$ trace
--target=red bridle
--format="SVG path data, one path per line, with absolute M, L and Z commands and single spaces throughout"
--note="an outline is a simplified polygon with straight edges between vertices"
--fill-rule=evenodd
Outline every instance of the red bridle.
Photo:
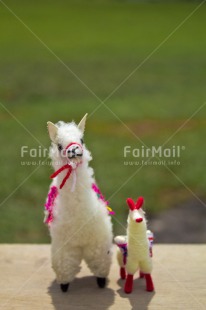
M 60 185 L 60 189 L 62 189 L 65 184 L 67 180 L 70 176 L 73 169 L 74 169 L 70 163 L 68 163 L 66 164 L 52 174 L 50 177 L 52 179 L 56 177 L 58 175 L 63 171 L 66 169 L 68 169 L 68 171 L 61 184 Z M 68 144 L 64 150 L 65 154 L 66 152 L 66 150 L 71 146 L 75 144 L 76 145 L 80 146 L 82 150 L 83 153 L 83 149 L 81 144 L 74 142 L 70 142 L 72 143 Z
M 83 148 L 81 144 L 74 142 L 70 142 L 72 143 L 68 144 L 64 150 L 65 153 L 66 151 L 70 146 L 74 145 L 78 145 L 82 150 L 83 153 Z

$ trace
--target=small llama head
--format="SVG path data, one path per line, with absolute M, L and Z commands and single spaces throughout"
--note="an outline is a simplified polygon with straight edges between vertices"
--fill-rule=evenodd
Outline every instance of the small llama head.
M 86 148 L 83 141 L 87 113 L 82 119 L 78 125 L 73 122 L 69 123 L 65 123 L 62 121 L 57 122 L 59 123 L 54 124 L 51 122 L 47 122 L 49 135 L 52 142 L 52 145 L 50 149 L 50 155 L 54 168 L 62 166 L 68 164 L 76 166 L 80 163 L 91 160 L 91 157 L 89 152 Z
M 127 203 L 130 211 L 129 212 L 129 216 L 131 220 L 137 223 L 140 223 L 144 221 L 145 219 L 144 215 L 144 211 L 142 210 L 142 206 L 144 202 L 144 198 L 143 197 L 139 197 L 135 203 L 134 200 L 130 198 L 127 199 Z

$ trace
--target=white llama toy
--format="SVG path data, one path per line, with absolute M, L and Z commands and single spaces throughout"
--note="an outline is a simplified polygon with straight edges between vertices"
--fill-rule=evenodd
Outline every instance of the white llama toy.
M 45 206 L 45 218 L 44 222 L 49 225 L 52 242 L 51 246 L 52 266 L 56 274 L 57 281 L 60 285 L 63 292 L 68 290 L 69 284 L 80 270 L 80 264 L 83 258 L 90 269 L 97 278 L 97 283 L 100 288 L 105 287 L 107 277 L 110 269 L 112 252 L 112 226 L 111 219 L 108 213 L 112 214 L 112 212 L 94 181 L 93 174 L 93 169 L 87 165 L 92 158 L 83 141 L 83 138 L 87 113 L 78 125 L 73 122 L 69 123 L 65 123 L 61 121 L 56 124 L 48 122 L 48 129 L 52 144 L 50 151 L 50 156 L 52 160 L 52 164 L 55 171 L 51 177 L 53 179 Z
M 120 266 L 120 277 L 126 280 L 124 289 L 125 293 L 131 293 L 133 288 L 133 277 L 136 271 L 139 269 L 141 278 L 145 277 L 146 281 L 146 287 L 147 291 L 153 291 L 154 289 L 153 283 L 151 275 L 152 267 L 152 250 L 153 234 L 147 228 L 146 220 L 144 214 L 144 212 L 141 207 L 142 207 L 144 201 L 143 197 L 139 197 L 136 202 L 136 203 L 130 198 L 127 199 L 127 203 L 129 207 L 128 225 L 127 232 L 127 236 L 119 236 L 115 237 L 115 242 L 118 246 L 117 256 L 118 262 Z

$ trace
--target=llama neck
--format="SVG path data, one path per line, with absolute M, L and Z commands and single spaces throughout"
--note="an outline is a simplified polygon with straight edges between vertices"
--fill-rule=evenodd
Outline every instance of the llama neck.
M 147 256 L 149 256 L 148 250 L 149 252 L 147 233 L 147 227 L 145 217 L 141 223 L 137 223 L 133 220 L 129 218 L 128 221 L 127 236 L 128 234 L 128 244 L 127 246 L 129 255 L 135 259 L 135 258 L 139 259 L 143 259 Z
M 86 162 L 85 164 L 83 161 L 83 163 L 79 165 L 76 169 L 72 170 L 72 171 L 69 177 L 66 181 L 64 186 L 62 187 L 61 191 L 64 192 L 68 192 L 68 189 L 70 192 L 73 187 L 74 187 L 74 193 L 76 190 L 76 188 L 81 186 L 81 187 L 86 189 L 91 187 L 91 183 L 92 169 L 88 167 L 88 163 Z M 60 186 L 60 185 L 68 172 L 67 168 L 66 170 L 61 172 L 56 178 L 56 183 L 59 188 Z

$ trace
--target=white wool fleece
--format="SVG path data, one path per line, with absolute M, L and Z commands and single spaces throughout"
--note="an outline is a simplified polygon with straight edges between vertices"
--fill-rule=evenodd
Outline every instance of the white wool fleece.
M 68 163 L 68 159 L 62 156 L 58 150 L 59 144 L 63 149 L 71 143 L 77 143 L 82 145 L 83 151 L 81 162 L 76 169 L 76 184 L 73 193 L 71 189 L 74 175 L 73 171 L 61 190 L 60 185 L 67 173 L 65 170 L 55 177 L 51 186 L 57 186 L 58 190 L 58 195 L 54 204 L 53 215 L 54 219 L 50 226 L 50 231 L 52 242 L 51 248 L 52 262 L 52 266 L 55 272 L 58 283 L 67 283 L 72 281 L 80 269 L 80 264 L 83 258 L 95 276 L 100 277 L 107 277 L 110 269 L 112 253 L 112 239 L 113 239 L 111 218 L 103 201 L 99 200 L 96 194 L 92 189 L 92 183 L 94 183 L 93 173 L 93 169 L 87 165 L 92 158 L 90 153 L 82 143 L 83 133 L 74 122 L 70 123 L 59 122 L 54 126 L 58 127 L 55 138 L 50 149 L 50 156 L 55 171 Z

